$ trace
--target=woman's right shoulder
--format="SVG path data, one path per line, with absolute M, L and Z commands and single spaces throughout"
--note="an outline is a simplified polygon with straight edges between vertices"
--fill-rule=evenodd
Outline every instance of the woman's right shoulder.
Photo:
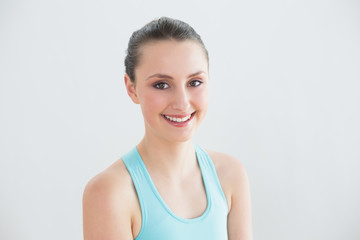
M 122 159 L 119 159 L 106 169 L 101 172 L 92 178 L 87 184 L 84 191 L 84 194 L 89 194 L 96 195 L 100 194 L 105 197 L 110 197 L 114 195 L 121 194 L 127 194 L 127 191 L 131 190 L 132 180 L 130 176 Z
M 84 233 L 85 239 L 113 239 L 113 237 L 124 236 L 132 237 L 131 228 L 131 222 L 135 208 L 136 208 L 137 195 L 130 176 L 122 159 L 119 159 L 106 169 L 91 179 L 87 184 L 84 190 L 83 197 L 83 211 Z M 117 227 L 122 225 L 122 228 Z

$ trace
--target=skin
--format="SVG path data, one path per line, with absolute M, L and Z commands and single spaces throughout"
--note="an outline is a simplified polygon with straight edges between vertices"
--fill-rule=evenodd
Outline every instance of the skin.
M 135 71 L 136 83 L 131 82 L 126 74 L 124 78 L 128 94 L 134 103 L 140 105 L 143 114 L 145 127 L 145 136 L 137 146 L 139 152 L 159 193 L 173 213 L 184 218 L 194 218 L 200 216 L 205 211 L 207 202 L 205 189 L 191 140 L 194 133 L 206 115 L 208 104 L 208 86 L 209 82 L 208 63 L 201 47 L 194 41 L 180 41 L 162 40 L 148 43 L 142 47 L 140 62 Z M 120 159 L 89 181 L 85 189 L 83 199 L 83 226 L 85 240 L 98 240 L 102 239 L 113 240 L 128 240 L 133 239 L 139 234 L 141 226 L 141 209 L 132 180 L 122 160 Z M 236 159 L 228 155 L 207 150 L 215 167 L 228 204 L 228 240 L 252 240 L 250 193 L 248 179 L 244 166 Z M 193 114 L 192 120 L 180 127 L 175 126 L 165 119 L 164 115 L 182 117 Z

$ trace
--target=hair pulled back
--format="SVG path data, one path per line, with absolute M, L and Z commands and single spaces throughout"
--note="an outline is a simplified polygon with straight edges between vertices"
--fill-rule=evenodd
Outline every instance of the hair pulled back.
M 209 60 L 208 53 L 202 40 L 199 34 L 188 24 L 182 21 L 166 17 L 161 17 L 161 18 L 154 20 L 150 22 L 140 29 L 134 32 L 130 38 L 128 45 L 127 52 L 125 59 L 125 70 L 129 77 L 132 82 L 135 82 L 135 69 L 139 63 L 140 53 L 140 48 L 147 43 L 152 41 L 167 40 L 174 40 L 178 41 L 191 40 L 198 42 L 203 49 L 206 56 L 207 60 Z

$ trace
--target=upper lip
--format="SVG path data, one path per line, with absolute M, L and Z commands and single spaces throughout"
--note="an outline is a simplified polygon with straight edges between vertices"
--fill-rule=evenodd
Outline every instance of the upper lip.
M 191 112 L 193 113 L 185 114 L 162 114 L 167 116 L 169 117 L 178 118 L 183 118 L 187 117 L 195 112 Z

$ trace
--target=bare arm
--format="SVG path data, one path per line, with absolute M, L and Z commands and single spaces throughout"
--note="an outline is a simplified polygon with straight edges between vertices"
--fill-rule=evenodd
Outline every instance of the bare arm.
M 246 171 L 244 167 L 238 160 L 234 159 L 235 161 L 231 161 L 233 166 L 231 172 L 231 186 L 232 190 L 231 199 L 231 206 L 230 211 L 228 215 L 228 240 L 253 240 L 252 229 L 251 204 L 249 184 L 247 175 Z
M 83 196 L 83 228 L 84 240 L 132 240 L 133 238 L 131 228 L 131 214 L 129 208 L 129 200 L 126 186 L 127 182 L 125 178 L 120 176 L 113 177 L 111 174 L 101 173 L 89 182 L 85 189 Z

